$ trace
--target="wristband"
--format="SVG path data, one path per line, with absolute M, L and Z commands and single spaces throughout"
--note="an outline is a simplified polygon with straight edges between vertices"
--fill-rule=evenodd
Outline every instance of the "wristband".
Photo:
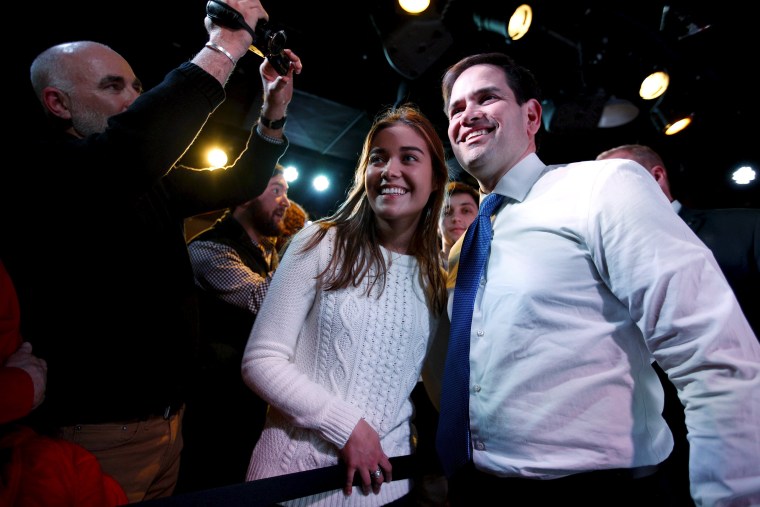
M 261 114 L 259 118 L 260 123 L 264 126 L 270 129 L 277 130 L 283 128 L 286 122 L 287 116 L 283 116 L 282 118 L 275 120 L 271 120 L 262 115 Z
M 256 130 L 257 134 L 263 139 L 268 142 L 277 145 L 281 145 L 285 143 L 285 139 L 279 138 L 275 138 L 262 133 L 260 124 L 256 128 Z
M 209 41 L 204 46 L 224 55 L 232 62 L 234 67 L 237 63 L 233 57 L 228 51 L 221 46 Z

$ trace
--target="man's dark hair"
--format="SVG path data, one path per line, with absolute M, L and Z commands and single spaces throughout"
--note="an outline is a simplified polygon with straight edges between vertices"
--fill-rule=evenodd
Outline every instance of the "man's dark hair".
M 505 54 L 495 52 L 472 55 L 464 58 L 447 69 L 442 80 L 442 92 L 444 104 L 444 112 L 447 117 L 451 92 L 454 83 L 465 70 L 476 65 L 488 64 L 499 67 L 505 72 L 507 83 L 512 90 L 519 105 L 523 104 L 530 99 L 536 99 L 540 103 L 542 99 L 540 87 L 533 73 L 528 69 L 519 65 L 509 56 Z

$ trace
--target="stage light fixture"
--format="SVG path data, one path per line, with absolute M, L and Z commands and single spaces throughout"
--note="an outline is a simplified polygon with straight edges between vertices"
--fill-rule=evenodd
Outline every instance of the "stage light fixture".
M 650 112 L 650 116 L 656 128 L 662 133 L 668 136 L 674 135 L 682 131 L 690 125 L 694 118 L 694 113 L 683 108 L 674 107 L 663 100 L 667 97 L 662 95 Z
M 659 70 L 661 71 L 656 71 L 650 74 L 642 81 L 639 92 L 640 97 L 645 100 L 652 100 L 663 95 L 669 86 L 669 74 L 665 71 Z
M 660 96 L 668 90 L 668 86 L 670 83 L 670 75 L 666 72 L 661 70 L 659 71 L 653 72 L 644 78 L 639 89 L 639 97 L 645 100 L 653 100 Z
M 508 25 L 508 34 L 511 40 L 517 40 L 523 37 L 529 31 L 532 21 L 532 8 L 527 4 L 521 4 L 515 11 L 510 18 Z
M 609 94 L 604 89 L 599 89 L 592 93 L 588 92 L 575 95 L 571 98 L 556 102 L 551 99 L 542 100 L 542 119 L 544 127 L 547 132 L 559 133 L 564 132 L 591 131 L 598 128 L 614 128 L 629 124 L 637 118 L 640 112 L 639 108 L 632 102 Z
M 530 28 L 533 16 L 532 9 L 529 4 L 522 4 L 515 9 L 508 21 L 485 16 L 478 13 L 473 13 L 473 20 L 476 26 L 480 30 L 485 30 L 499 34 L 505 37 L 507 41 L 517 40 L 526 35 Z
M 427 0 L 428 8 L 417 14 L 412 15 L 401 9 L 402 5 L 400 0 L 392 4 L 379 1 L 371 12 L 372 22 L 382 40 L 383 51 L 391 68 L 408 80 L 417 79 L 445 53 L 453 43 L 453 36 L 444 24 L 438 11 L 439 3 Z M 414 10 L 421 9 L 420 4 Z
M 618 98 L 612 95 L 604 105 L 598 124 L 598 128 L 612 128 L 628 124 L 634 120 L 639 115 L 639 108 L 630 101 L 625 99 Z

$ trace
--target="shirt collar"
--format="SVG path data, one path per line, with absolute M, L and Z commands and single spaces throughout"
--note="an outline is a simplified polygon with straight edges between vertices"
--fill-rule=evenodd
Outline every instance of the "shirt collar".
M 507 172 L 496 185 L 494 192 L 520 202 L 523 201 L 532 187 L 544 172 L 547 166 L 543 163 L 535 153 L 531 153 L 520 161 Z

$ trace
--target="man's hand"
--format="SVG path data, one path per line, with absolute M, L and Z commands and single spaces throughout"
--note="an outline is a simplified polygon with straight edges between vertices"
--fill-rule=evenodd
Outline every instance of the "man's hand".
M 240 28 L 232 28 L 220 26 L 215 23 L 207 16 L 204 21 L 209 37 L 209 41 L 226 49 L 232 56 L 235 61 L 239 60 L 247 51 L 253 40 L 252 36 L 247 30 Z M 254 30 L 259 21 L 269 21 L 269 16 L 259 0 L 217 0 L 221 3 L 225 3 L 242 15 L 246 23 Z
M 276 120 L 286 116 L 287 108 L 293 96 L 294 87 L 293 83 L 295 74 L 300 74 L 302 67 L 301 59 L 290 49 L 284 49 L 283 53 L 290 61 L 289 71 L 284 75 L 279 75 L 270 62 L 265 59 L 259 67 L 264 95 L 262 109 L 262 115 L 271 120 Z M 282 138 L 282 129 L 273 130 L 263 127 L 262 131 L 266 136 Z

